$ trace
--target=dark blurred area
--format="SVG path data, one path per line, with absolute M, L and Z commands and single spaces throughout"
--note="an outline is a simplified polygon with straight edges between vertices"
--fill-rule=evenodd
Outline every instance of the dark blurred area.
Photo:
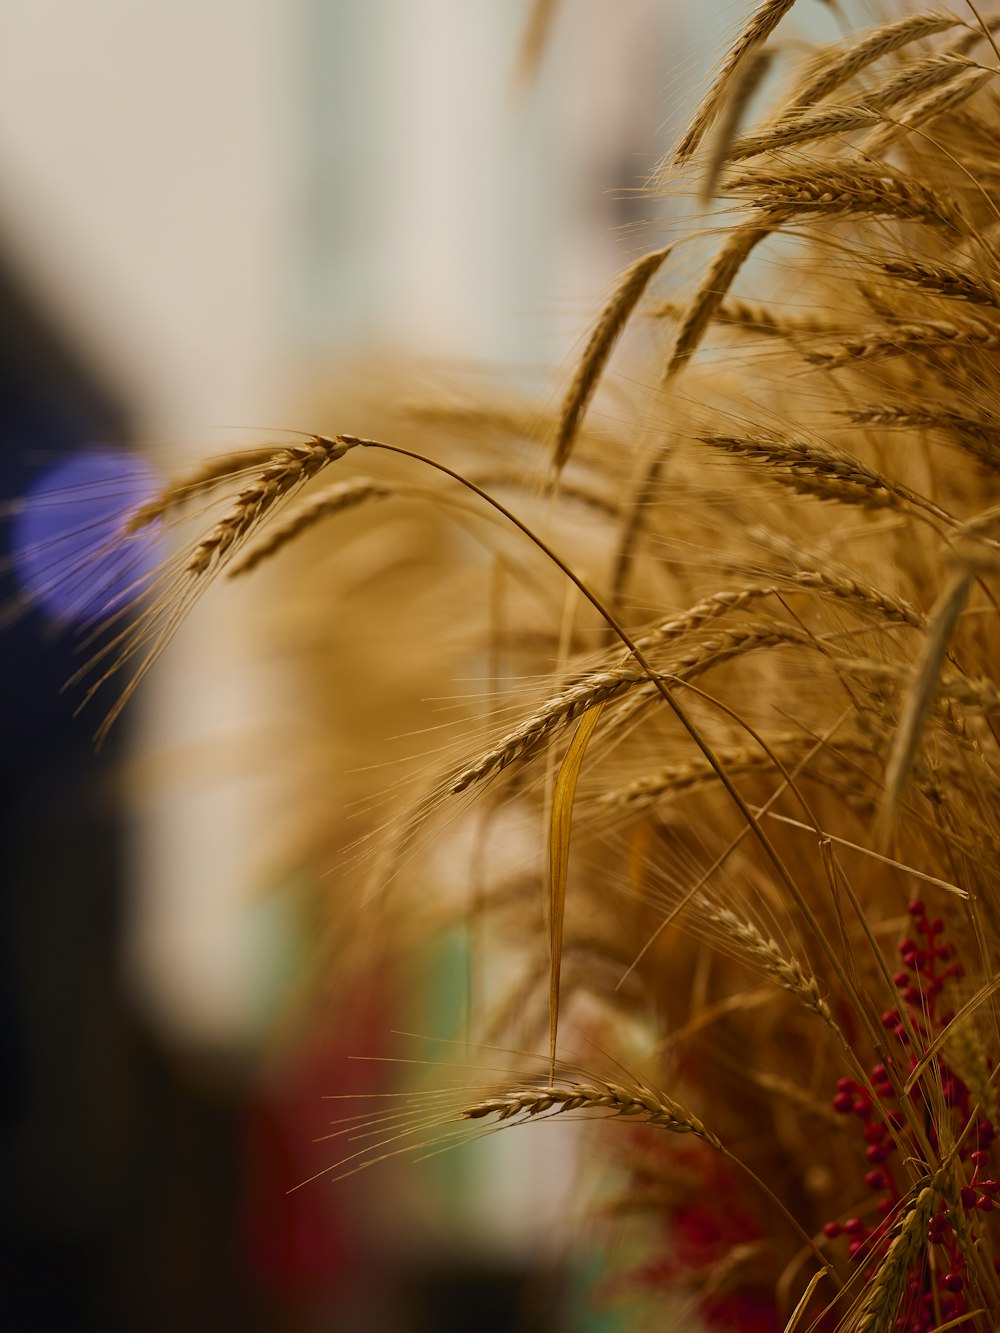
M 115 774 L 128 743 L 127 721 L 98 753 L 93 743 L 94 716 L 72 717 L 82 692 L 62 689 L 79 664 L 73 635 L 52 625 L 39 608 L 23 607 L 10 551 L 5 549 L 0 598 L 9 618 L 2 632 L 3 749 L 0 753 L 0 997 L 0 1057 L 4 1071 L 2 1241 L 4 1326 L 27 1330 L 252 1328 L 252 1298 L 237 1240 L 237 1212 L 241 1189 L 239 1095 L 233 1082 L 193 1069 L 160 1045 L 131 1012 L 124 990 L 119 946 L 126 891 Z M 122 444 L 130 437 L 128 405 L 59 336 L 6 267 L 0 266 L 0 425 L 5 514 L 52 468 L 94 445 Z
M 288 1193 L 316 1167 L 312 1148 L 323 1094 L 345 1086 L 344 1056 L 377 1045 L 385 1026 L 381 996 L 360 997 L 349 1020 L 338 1019 L 336 1041 L 323 1033 L 302 1041 L 265 1074 L 243 1058 L 175 1050 L 145 1022 L 128 990 L 122 960 L 123 928 L 128 911 L 121 768 L 129 749 L 128 714 L 99 750 L 91 739 L 101 713 L 93 707 L 74 717 L 85 687 L 63 688 L 81 663 L 76 636 L 24 597 L 9 539 L 22 500 L 47 474 L 95 447 L 124 446 L 131 436 L 129 405 L 43 317 L 10 271 L 0 262 L 0 430 L 5 549 L 0 581 L 3 744 L 0 756 L 0 1060 L 3 1070 L 0 1318 L 5 1328 L 32 1333 L 262 1330 L 295 1333 L 447 1333 L 473 1327 L 481 1332 L 563 1328 L 561 1279 L 506 1263 L 446 1256 L 393 1265 L 352 1228 L 348 1198 L 325 1183 Z

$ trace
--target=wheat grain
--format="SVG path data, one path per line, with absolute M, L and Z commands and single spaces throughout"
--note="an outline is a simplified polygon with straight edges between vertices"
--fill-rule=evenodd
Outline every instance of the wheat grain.
M 947 432 L 951 438 L 950 442 L 963 450 L 987 468 L 996 469 L 1000 466 L 1000 421 L 984 417 L 967 417 L 949 408 L 934 406 L 924 409 L 884 404 L 848 410 L 843 415 L 856 424 L 877 426 L 882 428 L 923 429 Z
M 944 52 L 911 62 L 883 82 L 867 88 L 863 95 L 865 105 L 884 112 L 898 103 L 927 92 L 972 70 L 982 72 L 982 67 L 964 55 L 951 52 Z
M 985 717 L 993 717 L 1000 714 L 1000 689 L 992 679 L 985 677 L 975 677 L 950 671 L 943 671 L 938 680 L 938 697 L 977 710 Z M 857 658 L 839 660 L 838 666 L 854 674 L 896 684 L 906 683 L 910 673 L 908 667 L 901 664 Z
M 974 436 L 986 443 L 994 443 L 1000 433 L 1000 418 L 980 416 L 970 417 L 954 409 L 941 405 L 922 406 L 886 403 L 843 410 L 843 415 L 854 424 L 893 428 L 910 428 L 940 430 Z
M 702 757 L 665 765 L 651 773 L 641 774 L 620 787 L 609 788 L 601 793 L 596 802 L 598 807 L 633 816 L 646 813 L 664 801 L 716 783 L 718 779 L 714 769 Z M 715 746 L 715 754 L 731 776 L 777 775 L 772 756 L 776 756 L 789 768 L 798 768 L 816 750 L 816 741 L 796 733 L 787 733 L 768 738 L 766 751 L 757 746 Z M 870 744 L 840 741 L 837 750 L 829 750 L 831 760 L 841 765 L 844 753 L 871 756 Z M 819 765 L 811 762 L 805 771 L 809 776 L 822 777 Z
M 671 673 L 685 680 L 692 680 L 709 669 L 757 650 L 785 644 L 814 647 L 816 642 L 814 637 L 787 624 L 760 622 L 728 627 L 702 639 L 695 645 L 685 649 L 679 648 L 670 656 Z
M 707 784 L 714 784 L 718 780 L 714 769 L 702 758 L 665 765 L 654 772 L 632 778 L 625 786 L 605 790 L 598 798 L 598 805 L 638 813 L 648 811 L 665 798 L 685 793 Z M 773 771 L 773 762 L 770 756 L 757 747 L 715 746 L 716 756 L 733 777 L 763 771 Z M 791 743 L 801 741 L 801 737 L 769 740 L 769 748 L 785 757 Z
M 971 1015 L 954 1023 L 951 1027 L 947 1047 L 948 1059 L 969 1089 L 982 1115 L 995 1127 L 999 1120 L 996 1091 L 994 1087 L 985 1044 L 976 1024 L 975 1017 Z
M 828 570 L 800 570 L 794 573 L 780 576 L 789 585 L 816 591 L 825 596 L 848 603 L 856 608 L 874 613 L 887 622 L 904 624 L 917 629 L 925 627 L 926 619 L 912 604 L 869 583 Z
M 648 675 L 634 666 L 625 665 L 612 669 L 591 672 L 555 695 L 450 780 L 447 791 L 457 794 L 497 774 L 514 762 L 531 756 L 570 723 L 596 704 L 609 701 L 652 683 Z M 701 639 L 690 646 L 677 648 L 670 656 L 661 674 L 691 681 L 711 668 L 752 652 L 781 645 L 815 646 L 814 637 L 789 625 L 764 622 L 732 627 Z
M 732 590 L 722 590 L 702 600 L 678 616 L 659 623 L 635 637 L 634 642 L 641 651 L 657 646 L 697 629 L 707 622 L 734 611 L 743 609 L 753 601 L 773 593 L 775 589 L 773 584 L 759 584 Z

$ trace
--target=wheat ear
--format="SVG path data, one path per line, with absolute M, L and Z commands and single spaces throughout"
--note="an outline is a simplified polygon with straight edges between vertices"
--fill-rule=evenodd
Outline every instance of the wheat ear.
M 743 223 L 730 233 L 725 243 L 715 257 L 701 285 L 680 320 L 668 359 L 665 378 L 670 379 L 693 354 L 741 268 L 755 247 L 778 227 L 787 214 L 778 208 L 770 210 L 771 216 L 763 221 L 752 220 Z
M 888 478 L 851 455 L 809 442 L 788 440 L 761 432 L 755 436 L 701 435 L 701 443 L 766 467 L 766 478 L 810 494 L 869 507 L 914 507 L 950 524 L 954 524 L 953 518 L 925 497 Z
M 830 1026 L 834 1025 L 832 1014 L 820 991 L 817 980 L 806 972 L 796 959 L 788 957 L 771 937 L 765 935 L 752 923 L 740 917 L 729 909 L 716 905 L 700 894 L 694 901 L 700 913 L 736 945 L 744 956 Z
M 886 119 L 887 123 L 867 137 L 863 146 L 865 153 L 880 156 L 887 150 L 892 139 L 897 136 L 900 130 L 916 130 L 957 107 L 983 88 L 994 76 L 994 71 L 978 69 L 973 67 L 960 74 L 946 86 L 932 90 L 916 101 L 893 120 Z
M 759 47 L 743 65 L 735 78 L 720 121 L 711 143 L 711 147 L 699 196 L 702 203 L 707 203 L 712 199 L 725 166 L 733 157 L 733 146 L 737 140 L 737 132 L 748 106 L 772 65 L 773 53 Z
M 794 4 L 796 0 L 764 0 L 753 13 L 731 47 L 714 81 L 703 99 L 695 116 L 672 154 L 672 164 L 679 164 L 689 159 L 718 115 L 724 98 L 729 92 L 732 81 L 743 64 L 767 39 Z
M 972 72 L 982 76 L 982 69 L 963 55 L 944 53 L 914 62 L 899 73 L 866 91 L 858 103 L 840 107 L 823 106 L 784 116 L 775 123 L 753 134 L 745 135 L 733 142 L 729 157 L 730 161 L 738 161 L 780 149 L 813 142 L 836 135 L 884 124 L 889 110 L 899 102 L 910 100 Z
M 467 1119 L 482 1119 L 495 1114 L 500 1121 L 533 1119 L 583 1109 L 606 1110 L 613 1115 L 659 1126 L 677 1134 L 691 1134 L 719 1150 L 722 1143 L 689 1111 L 674 1100 L 639 1083 L 627 1085 L 586 1075 L 540 1086 L 530 1082 L 514 1083 L 464 1109 L 461 1116 Z
M 823 319 L 806 315 L 778 315 L 772 308 L 762 304 L 730 298 L 717 307 L 713 317 L 715 323 L 739 328 L 768 337 L 792 339 L 812 335 L 832 336 L 844 329 L 843 325 L 834 325 Z M 680 318 L 687 308 L 677 301 L 669 300 L 650 306 L 646 312 L 651 318 Z
M 283 451 L 270 447 L 239 451 L 209 459 L 187 474 L 171 483 L 156 496 L 131 514 L 124 528 L 125 533 L 131 535 L 190 500 L 208 493 L 221 483 L 247 471 L 267 465 Z
M 641 257 L 625 271 L 613 296 L 599 316 L 562 406 L 556 433 L 552 462 L 554 471 L 560 471 L 570 454 L 581 421 L 606 363 L 632 312 L 642 297 L 650 281 L 673 248 L 669 246 Z
M 926 347 L 980 348 L 986 350 L 994 350 L 1000 347 L 1000 330 L 977 321 L 970 321 L 960 324 L 953 321 L 924 321 L 917 323 L 903 323 L 873 330 L 859 336 L 844 340 L 836 347 L 815 349 L 802 353 L 808 363 L 830 370 L 862 361 L 885 359 L 917 352 Z
M 870 1282 L 857 1322 L 854 1326 L 855 1333 L 887 1333 L 894 1327 L 900 1302 L 906 1290 L 907 1277 L 926 1240 L 927 1225 L 934 1210 L 937 1193 L 931 1186 L 925 1186 L 916 1196 L 911 1205 L 897 1224 L 889 1249 Z
M 823 48 L 809 64 L 788 99 L 789 105 L 806 106 L 821 100 L 871 64 L 911 43 L 964 24 L 956 15 L 942 12 L 927 12 L 889 21 L 873 29 L 845 50 Z
M 261 540 L 230 566 L 227 576 L 235 577 L 248 573 L 321 520 L 355 507 L 371 499 L 385 498 L 399 492 L 397 488 L 368 477 L 356 477 L 330 487 L 309 498 L 287 515 L 283 522 L 272 527 Z
M 825 216 L 870 216 L 917 222 L 955 232 L 964 232 L 968 228 L 956 203 L 947 201 L 925 184 L 881 168 L 828 166 L 816 164 L 808 169 L 790 170 L 782 174 L 763 170 L 746 172 L 726 182 L 729 191 L 750 196 L 749 201 L 754 208 L 769 214 L 821 214 Z
M 923 262 L 912 259 L 892 259 L 882 261 L 881 267 L 886 274 L 939 296 L 1000 309 L 1000 297 L 997 289 L 986 275 L 976 274 L 939 261 Z
M 187 564 L 187 571 L 196 576 L 204 575 L 245 539 L 278 502 L 331 463 L 344 456 L 348 450 L 361 441 L 353 437 L 339 436 L 332 439 L 316 435 L 306 443 L 289 446 L 273 454 L 252 483 L 240 492 L 231 508 L 196 545 Z

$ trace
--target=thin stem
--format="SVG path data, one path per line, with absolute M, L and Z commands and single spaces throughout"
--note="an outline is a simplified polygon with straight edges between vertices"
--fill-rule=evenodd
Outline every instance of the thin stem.
M 336 438 L 345 443 L 380 449 L 416 461 L 451 478 L 478 496 L 528 538 L 578 589 L 620 639 L 701 751 L 749 827 L 784 885 L 798 906 L 808 908 L 803 897 L 774 845 L 700 730 L 611 610 L 544 540 L 504 505 L 468 478 L 444 464 L 417 452 L 383 442 L 342 434 Z M 812 914 L 807 911 L 807 915 L 823 949 L 842 981 L 843 970 L 830 944 Z

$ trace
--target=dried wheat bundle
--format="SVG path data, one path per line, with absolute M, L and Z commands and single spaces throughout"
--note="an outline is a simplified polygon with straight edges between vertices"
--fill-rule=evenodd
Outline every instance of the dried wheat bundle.
M 299 666 L 317 703 L 316 753 L 303 760 L 304 785 L 321 790 L 349 766 L 366 826 L 350 835 L 328 801 L 296 845 L 318 870 L 354 836 L 342 897 L 380 901 L 377 948 L 403 948 L 416 920 L 448 920 L 525 961 L 516 983 L 470 1005 L 480 1029 L 535 1042 L 545 1073 L 489 1079 L 384 1124 L 385 1141 L 425 1129 L 445 1143 L 471 1123 L 536 1121 L 586 1110 L 648 1124 L 650 1135 L 619 1145 L 630 1200 L 650 1217 L 651 1262 L 629 1279 L 640 1304 L 689 1296 L 710 1329 L 988 1330 L 1000 1323 L 996 1072 L 1000 1058 L 1000 604 L 996 549 L 1000 478 L 1000 202 L 997 20 L 966 3 L 887 15 L 803 56 L 771 42 L 795 0 L 765 0 L 752 8 L 654 189 L 681 192 L 689 175 L 716 198 L 714 256 L 686 283 L 675 239 L 632 261 L 600 314 L 550 427 L 544 457 L 523 406 L 368 411 L 373 438 L 317 436 L 277 452 L 210 462 L 136 513 L 133 531 L 194 499 L 217 498 L 223 512 L 165 571 L 158 600 L 120 633 L 117 663 L 142 664 L 217 573 L 293 561 L 306 530 L 352 558 L 297 567 Z M 589 427 L 628 325 L 652 313 L 659 357 L 617 386 L 613 435 Z M 621 1068 L 613 1076 L 559 1063 L 565 1025 L 594 1036 Z M 371 733 L 390 701 L 420 752 L 404 755 Z M 753 95 L 784 79 L 760 124 L 742 125 Z M 276 518 L 283 505 L 334 463 L 344 473 Z M 538 5 L 525 61 L 533 65 L 553 5 Z M 445 862 L 457 884 L 432 914 Z M 442 535 L 459 516 L 476 549 Z M 386 794 L 385 765 L 401 776 Z

